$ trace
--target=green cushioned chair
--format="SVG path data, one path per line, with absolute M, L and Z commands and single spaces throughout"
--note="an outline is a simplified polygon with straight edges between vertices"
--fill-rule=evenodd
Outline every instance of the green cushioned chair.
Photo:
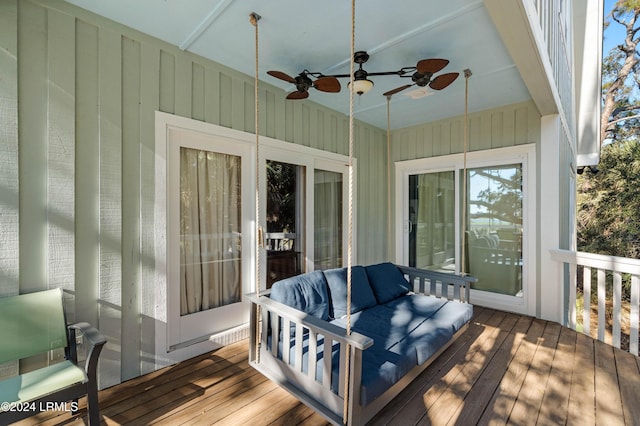
M 76 400 L 80 397 L 87 395 L 89 425 L 98 425 L 100 421 L 98 405 L 96 371 L 98 358 L 106 339 L 99 331 L 87 323 L 66 324 L 61 288 L 44 291 L 16 296 L 0 298 L 0 364 L 47 352 L 51 350 L 64 348 L 65 354 L 64 361 L 0 381 L 0 402 L 4 403 L 0 409 L 0 424 L 11 423 L 38 413 L 49 403 L 63 403 Z M 77 366 L 76 331 L 80 331 L 88 344 L 87 358 L 84 366 Z

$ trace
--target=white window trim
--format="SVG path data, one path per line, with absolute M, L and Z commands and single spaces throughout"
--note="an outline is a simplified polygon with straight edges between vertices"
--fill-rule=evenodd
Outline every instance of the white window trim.
M 537 234 L 536 223 L 536 156 L 534 144 L 516 146 L 483 151 L 467 152 L 467 168 L 485 167 L 517 163 L 521 163 L 523 170 L 523 290 L 523 298 L 474 290 L 470 294 L 471 303 L 496 309 L 529 315 L 535 315 L 536 305 L 536 238 Z M 464 166 L 464 154 L 454 154 L 450 155 L 395 162 L 395 194 L 397 194 L 396 204 L 395 244 L 396 262 L 405 265 L 408 261 L 405 209 L 408 204 L 408 188 L 406 184 L 410 175 L 455 170 L 456 188 L 460 188 L 461 171 Z M 456 248 L 457 258 L 460 259 L 460 227 L 456 225 Z M 456 195 L 456 224 L 460 224 L 460 197 Z

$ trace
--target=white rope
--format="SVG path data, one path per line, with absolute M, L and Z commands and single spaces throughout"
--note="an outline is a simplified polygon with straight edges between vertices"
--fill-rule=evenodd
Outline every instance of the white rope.
M 348 229 L 347 252 L 347 278 L 346 331 L 347 335 L 351 335 L 351 306 L 352 276 L 353 228 L 353 156 L 354 134 L 354 73 L 355 35 L 355 0 L 351 1 L 351 28 L 350 53 L 351 57 L 350 66 L 349 99 L 349 153 L 348 198 Z M 343 413 L 343 423 L 347 425 L 349 413 L 350 377 L 351 349 L 350 345 L 347 345 L 346 350 L 344 388 Z
M 260 250 L 263 240 L 262 229 L 260 225 L 260 203 L 259 172 L 260 168 L 259 141 L 259 45 L 258 22 L 261 17 L 255 13 L 250 13 L 250 22 L 255 28 L 255 79 L 254 84 L 255 90 L 254 94 L 255 98 L 255 148 L 256 152 L 255 163 L 255 218 L 256 222 L 255 277 L 256 294 L 258 298 L 260 297 L 261 255 Z M 260 362 L 260 314 L 261 310 L 260 305 L 257 305 L 256 319 L 255 342 L 256 353 L 255 358 L 258 363 Z
M 390 117 L 390 105 L 391 95 L 386 96 L 387 102 L 387 214 L 388 218 L 387 223 L 387 244 L 389 247 L 392 238 L 392 234 L 391 199 L 391 156 L 390 152 L 391 140 Z
M 463 162 L 463 194 L 462 219 L 461 234 L 462 232 L 461 241 L 462 246 L 461 261 L 460 271 L 462 276 L 466 275 L 466 221 L 467 199 L 467 162 L 468 140 L 468 82 L 469 78 L 472 74 L 469 69 L 464 69 L 465 81 L 464 117 L 464 133 Z

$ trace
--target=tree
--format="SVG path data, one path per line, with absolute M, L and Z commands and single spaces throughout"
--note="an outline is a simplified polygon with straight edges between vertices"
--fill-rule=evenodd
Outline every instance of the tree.
M 617 25 L 622 25 L 625 29 L 625 39 L 608 53 L 603 64 L 603 105 L 601 119 L 601 130 L 600 141 L 601 145 L 607 139 L 619 140 L 631 135 L 640 133 L 640 102 L 637 98 L 637 92 L 640 87 L 640 76 L 639 72 L 640 54 L 637 47 L 640 40 L 640 23 L 638 19 L 640 15 L 640 0 L 618 0 L 610 14 L 610 19 L 605 24 L 605 28 L 613 22 Z
M 598 174 L 586 174 L 579 180 L 577 221 L 578 233 L 578 248 L 582 251 L 632 258 L 640 258 L 640 198 L 637 193 L 640 186 L 640 141 L 636 138 L 630 138 L 626 140 L 610 144 L 603 147 Z
M 577 211 L 578 249 L 582 251 L 640 259 L 640 197 L 637 192 L 640 185 L 640 103 L 637 96 L 640 85 L 638 44 L 640 40 L 640 0 L 618 0 L 610 14 L 606 25 L 622 25 L 624 29 L 624 40 L 612 49 L 603 62 L 603 76 L 601 138 L 602 148 L 598 174 L 584 173 L 578 178 Z M 609 143 L 604 143 L 607 138 Z

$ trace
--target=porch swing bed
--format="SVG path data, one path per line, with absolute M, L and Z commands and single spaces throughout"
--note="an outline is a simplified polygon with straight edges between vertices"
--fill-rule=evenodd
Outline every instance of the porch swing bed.
M 351 267 L 351 334 L 347 334 L 347 268 L 311 272 L 277 282 L 265 293 L 248 295 L 251 307 L 249 364 L 335 424 L 363 425 L 387 404 L 467 329 L 474 309 L 468 302 L 469 288 L 476 278 L 424 270 L 387 263 Z

